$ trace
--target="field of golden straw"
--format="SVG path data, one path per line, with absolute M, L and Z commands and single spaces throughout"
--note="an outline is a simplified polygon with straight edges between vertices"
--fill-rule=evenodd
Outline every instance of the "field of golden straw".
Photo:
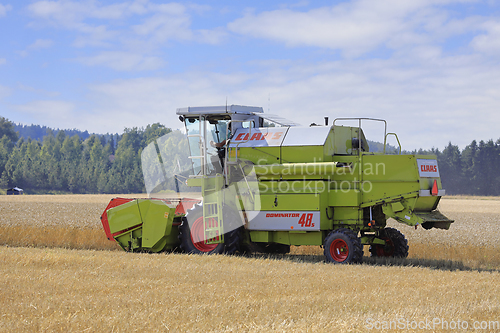
M 293 247 L 289 255 L 268 255 L 200 256 L 175 253 L 148 254 L 142 253 L 126 253 L 105 237 L 99 217 L 113 195 L 25 195 L 21 196 L 0 196 L 0 332 L 127 332 L 134 331 L 157 332 L 328 332 L 407 331 L 500 331 L 500 198 L 444 197 L 438 209 L 455 221 L 449 230 L 413 228 L 391 221 L 390 226 L 398 228 L 409 239 L 410 253 L 407 259 L 371 259 L 366 248 L 364 263 L 357 265 L 336 265 L 325 263 L 321 247 Z

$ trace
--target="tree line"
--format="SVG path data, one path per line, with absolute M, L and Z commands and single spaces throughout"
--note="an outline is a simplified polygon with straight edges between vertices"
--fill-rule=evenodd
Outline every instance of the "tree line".
M 62 130 L 55 133 L 49 129 L 45 129 L 46 133 L 41 140 L 19 138 L 13 123 L 0 116 L 0 188 L 4 189 L 16 186 L 22 188 L 28 193 L 66 192 L 73 193 L 144 193 L 145 187 L 141 165 L 141 153 L 148 144 L 173 131 L 158 122 L 144 128 L 126 128 L 122 135 L 91 135 L 84 139 L 77 135 L 69 135 Z M 437 156 L 442 183 L 448 194 L 478 195 L 495 196 L 500 195 L 500 156 L 500 140 L 479 141 L 473 141 L 462 150 L 451 142 L 441 151 L 437 149 L 412 151 L 403 153 L 422 154 L 433 154 Z M 178 139 L 172 138 L 166 144 L 170 147 L 162 147 L 164 157 L 176 149 L 185 151 L 188 147 L 174 147 Z M 168 157 L 175 160 L 181 159 L 177 156 Z
M 438 164 L 442 182 L 447 194 L 479 195 L 488 196 L 500 196 L 500 174 L 497 172 L 500 168 L 500 138 L 495 143 L 492 139 L 486 142 L 482 140 L 478 143 L 475 139 L 461 151 L 458 146 L 454 145 L 450 142 L 446 148 L 442 151 L 435 149 L 428 152 L 437 155 Z
M 26 139 L 30 138 L 34 140 L 42 141 L 44 136 L 50 132 L 54 133 L 58 133 L 61 129 L 52 129 L 46 126 L 34 125 L 35 124 L 28 125 L 18 124 L 14 124 L 14 131 L 18 133 L 20 138 L 21 137 Z M 88 138 L 92 135 L 87 131 L 82 131 L 75 129 L 63 129 L 64 133 L 69 136 L 77 135 L 83 140 Z M 109 137 L 109 134 L 106 134 L 105 137 Z
M 141 193 L 145 191 L 141 163 L 141 152 L 149 143 L 162 136 L 171 132 L 171 129 L 157 123 L 149 125 L 145 128 L 126 128 L 123 134 L 116 137 L 112 135 L 98 135 L 94 134 L 85 139 L 76 134 L 71 136 L 61 130 L 56 133 L 47 128 L 42 140 L 20 138 L 12 123 L 0 116 L 0 188 L 4 189 L 16 186 L 24 189 L 26 193 L 56 193 L 60 192 L 73 193 Z

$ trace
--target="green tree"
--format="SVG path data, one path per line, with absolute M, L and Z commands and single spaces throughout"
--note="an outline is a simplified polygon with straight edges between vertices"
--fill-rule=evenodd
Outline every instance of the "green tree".
M 14 145 L 10 139 L 7 135 L 4 135 L 0 140 L 0 188 L 7 188 L 9 185 L 9 181 L 6 173 L 5 172 L 5 168 L 14 147 Z
M 18 141 L 19 135 L 18 137 L 18 133 L 15 132 L 14 125 L 12 122 L 7 119 L 3 117 L 0 117 L 0 137 L 3 137 L 4 135 L 8 137 L 10 141 L 14 143 Z
M 462 152 L 462 166 L 464 177 L 464 191 L 460 194 L 466 194 L 473 195 L 479 193 L 479 188 L 477 180 L 477 165 L 476 158 L 478 151 L 477 141 L 473 140 Z
M 442 183 L 448 194 L 458 194 L 462 193 L 464 185 L 464 180 L 462 164 L 462 160 L 461 153 L 458 146 L 453 145 L 450 141 L 448 145 L 439 156 L 438 161 Z
M 171 132 L 172 132 L 172 130 L 159 123 L 155 123 L 151 125 L 148 125 L 144 131 L 143 137 L 143 141 L 141 147 L 142 148 L 146 147 L 148 144 L 165 135 Z
M 477 154 L 476 155 L 475 172 L 477 172 L 476 179 L 478 187 L 478 194 L 483 195 L 497 195 L 498 189 L 494 181 L 495 180 L 498 168 L 498 149 L 492 139 L 486 142 L 480 141 Z

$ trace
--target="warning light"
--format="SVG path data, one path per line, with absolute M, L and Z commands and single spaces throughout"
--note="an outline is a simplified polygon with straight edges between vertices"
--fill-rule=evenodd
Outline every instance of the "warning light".
M 438 195 L 438 191 L 437 180 L 434 180 L 434 181 L 431 191 L 431 195 L 436 196 Z

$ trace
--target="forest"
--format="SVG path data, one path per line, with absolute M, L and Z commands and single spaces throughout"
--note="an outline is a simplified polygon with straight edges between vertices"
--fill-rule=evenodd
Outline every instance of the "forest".
M 141 153 L 143 148 L 156 139 L 172 131 L 159 123 L 149 125 L 145 128 L 126 128 L 120 136 L 90 134 L 86 139 L 82 139 L 78 134 L 70 135 L 61 130 L 56 133 L 49 129 L 44 129 L 46 133 L 41 140 L 20 137 L 13 124 L 5 118 L 0 117 L 0 189 L 6 189 L 15 186 L 23 189 L 25 194 L 60 193 L 142 193 L 144 189 L 144 182 L 141 167 Z
M 85 131 L 83 136 L 60 130 L 56 132 L 44 127 L 45 134 L 37 132 L 36 139 L 21 136 L 13 123 L 0 116 L 0 190 L 16 186 L 22 188 L 27 194 L 56 193 L 144 193 L 145 189 L 141 163 L 141 153 L 150 144 L 166 134 L 171 133 L 171 129 L 159 123 L 149 125 L 145 128 L 126 128 L 121 135 L 90 135 Z M 496 141 L 473 141 L 462 150 L 451 142 L 441 151 L 437 148 L 402 153 L 433 154 L 437 156 L 442 182 L 447 194 L 495 196 L 500 195 L 500 174 L 496 171 L 500 170 L 500 138 Z M 176 140 L 169 140 L 166 147 L 156 147 L 156 151 L 184 150 L 188 147 L 178 147 Z

